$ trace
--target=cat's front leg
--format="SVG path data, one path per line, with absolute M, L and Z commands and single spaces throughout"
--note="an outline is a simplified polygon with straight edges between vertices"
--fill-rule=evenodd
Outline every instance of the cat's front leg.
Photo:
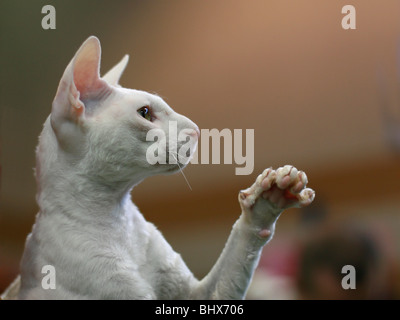
M 306 188 L 307 180 L 306 174 L 291 166 L 285 166 L 275 170 L 269 168 L 259 175 L 251 187 L 239 193 L 239 202 L 242 209 L 242 214 L 235 224 L 223 251 L 210 273 L 202 280 L 198 284 L 192 292 L 192 298 L 211 299 L 242 299 L 245 295 L 255 269 L 258 263 L 262 248 L 272 237 L 275 228 L 275 224 L 282 211 L 288 208 L 307 206 L 313 201 L 315 194 L 312 189 Z

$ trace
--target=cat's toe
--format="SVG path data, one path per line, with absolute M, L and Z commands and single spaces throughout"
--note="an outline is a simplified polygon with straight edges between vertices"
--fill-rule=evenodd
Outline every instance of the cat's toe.
M 315 197 L 315 191 L 309 188 L 305 188 L 307 189 L 302 190 L 300 194 L 299 193 L 299 198 L 298 203 L 300 207 L 304 207 L 307 206 L 312 203 Z
M 278 168 L 275 172 L 273 179 L 268 179 L 268 175 L 264 180 L 262 184 L 265 188 L 262 197 L 278 209 L 285 209 L 291 207 L 301 207 L 309 205 L 314 200 L 315 192 L 311 189 L 305 189 L 308 182 L 307 175 L 293 166 L 288 165 Z

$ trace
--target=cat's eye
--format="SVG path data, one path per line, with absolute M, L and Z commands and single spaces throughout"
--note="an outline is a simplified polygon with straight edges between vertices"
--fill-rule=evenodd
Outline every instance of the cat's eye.
M 144 118 L 149 121 L 152 121 L 152 116 L 150 110 L 151 109 L 147 106 L 144 106 L 137 110 L 138 113 Z

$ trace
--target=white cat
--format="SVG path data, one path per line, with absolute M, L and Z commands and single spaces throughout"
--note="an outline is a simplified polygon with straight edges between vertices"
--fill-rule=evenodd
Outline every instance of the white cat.
M 173 250 L 153 224 L 147 222 L 132 202 L 130 196 L 131 189 L 148 176 L 176 172 L 188 162 L 149 165 L 145 153 L 154 142 L 145 140 L 150 129 L 162 130 L 167 134 L 169 121 L 175 121 L 191 144 L 190 153 L 194 152 L 199 133 L 197 126 L 187 118 L 174 112 L 160 97 L 145 92 L 119 87 L 118 81 L 128 61 L 127 56 L 103 77 L 99 76 L 101 48 L 97 37 L 90 37 L 83 44 L 67 67 L 61 79 L 52 107 L 51 113 L 44 124 L 37 149 L 36 177 L 38 186 L 37 201 L 40 209 L 31 233 L 27 239 L 21 265 L 21 274 L 3 295 L 3 299 L 243 299 L 263 247 L 272 237 L 276 221 L 283 210 L 289 207 L 309 205 L 314 199 L 314 191 L 306 188 L 307 176 L 290 165 L 275 170 L 266 169 L 251 187 L 239 193 L 239 201 L 242 211 L 220 257 L 208 275 L 200 281 L 195 278 L 178 254 Z M 42 268 L 48 265 L 53 266 L 56 273 L 55 289 L 42 286 L 43 277 Z M 171 151 L 168 144 L 158 150 L 167 156 Z M 184 142 L 178 141 L 178 149 Z

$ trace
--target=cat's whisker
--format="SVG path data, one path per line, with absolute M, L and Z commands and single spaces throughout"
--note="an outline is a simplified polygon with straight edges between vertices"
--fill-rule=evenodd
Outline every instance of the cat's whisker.
M 177 164 L 186 182 L 189 187 L 190 190 L 192 191 L 192 190 L 191 186 L 186 177 L 180 165 L 179 166 L 179 162 L 173 153 L 170 150 L 170 153 L 176 161 Z

